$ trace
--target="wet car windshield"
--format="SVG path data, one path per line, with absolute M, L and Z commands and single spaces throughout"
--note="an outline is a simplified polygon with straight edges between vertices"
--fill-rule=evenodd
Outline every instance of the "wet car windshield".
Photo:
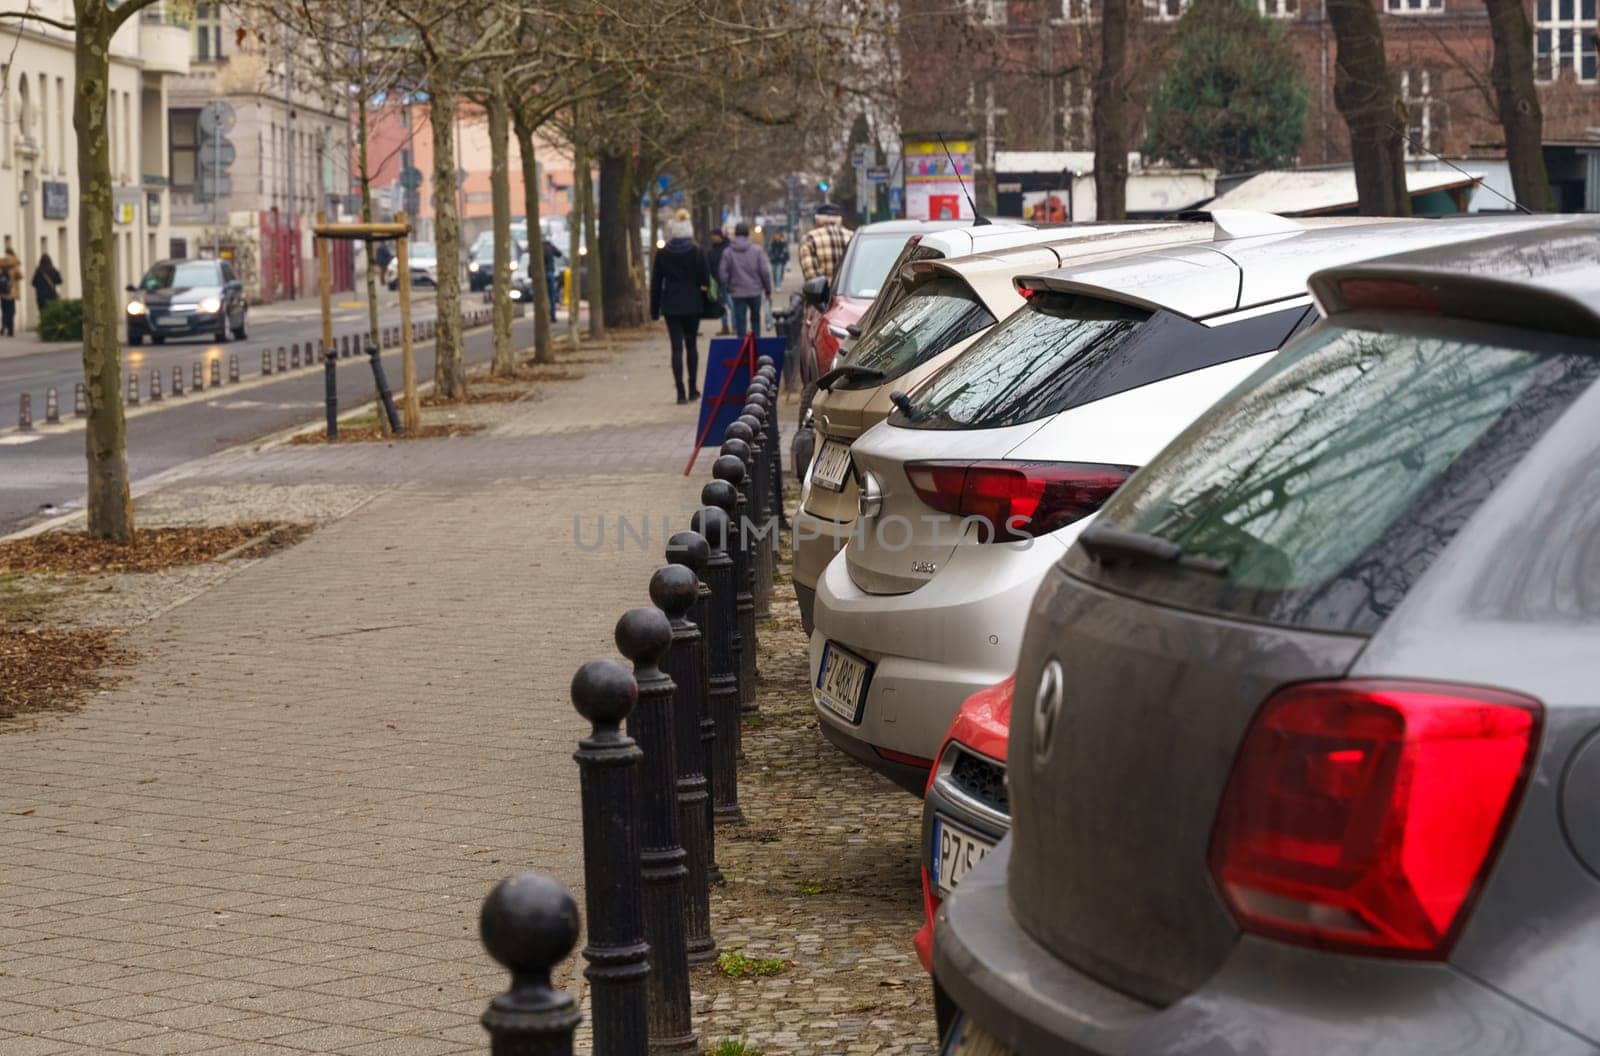
M 865 234 L 857 233 L 851 240 L 846 261 L 841 266 L 838 295 L 851 298 L 868 299 L 875 297 L 886 280 L 890 268 L 899 256 L 908 236 L 904 234 Z
M 994 324 L 995 319 L 966 283 L 956 277 L 944 276 L 919 285 L 860 340 L 850 355 L 850 364 L 882 372 L 882 376 L 859 380 L 841 379 L 836 385 L 841 388 L 875 386 L 898 377 L 970 336 Z
M 201 286 L 220 286 L 222 282 L 218 264 L 213 261 L 181 261 L 161 263 L 153 266 L 146 274 L 141 282 L 141 289 L 152 290 Z

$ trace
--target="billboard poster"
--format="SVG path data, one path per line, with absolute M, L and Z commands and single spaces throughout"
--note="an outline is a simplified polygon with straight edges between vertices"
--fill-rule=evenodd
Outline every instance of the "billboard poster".
M 957 140 L 907 141 L 904 146 L 905 218 L 916 220 L 970 220 L 974 217 L 962 182 L 970 191 L 974 174 L 974 142 L 966 139 Z

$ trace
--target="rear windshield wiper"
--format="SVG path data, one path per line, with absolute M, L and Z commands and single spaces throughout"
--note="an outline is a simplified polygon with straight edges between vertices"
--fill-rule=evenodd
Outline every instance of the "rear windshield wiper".
M 903 391 L 894 391 L 889 394 L 890 400 L 899 411 L 911 422 L 920 422 L 928 417 L 927 412 L 919 409 L 914 405 L 909 397 Z
M 873 368 L 850 364 L 842 364 L 831 369 L 818 379 L 817 386 L 819 390 L 830 391 L 835 382 L 842 379 L 861 380 L 872 382 L 882 381 L 885 376 L 883 371 Z
M 1150 533 L 1126 530 L 1105 522 L 1097 522 L 1084 529 L 1078 540 L 1091 559 L 1106 566 L 1121 561 L 1137 561 L 1170 564 L 1218 575 L 1226 574 L 1231 563 L 1224 559 L 1186 553 L 1180 544 Z

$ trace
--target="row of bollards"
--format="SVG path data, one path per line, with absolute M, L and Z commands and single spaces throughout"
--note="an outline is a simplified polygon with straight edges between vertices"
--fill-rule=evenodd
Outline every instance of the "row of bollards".
M 574 706 L 592 727 L 574 755 L 580 770 L 588 944 L 584 949 L 596 1056 L 699 1052 L 691 1015 L 689 968 L 716 959 L 708 889 L 721 879 L 716 862 L 715 826 L 742 820 L 737 797 L 741 712 L 756 710 L 757 599 L 769 593 L 782 506 L 774 363 L 761 357 L 740 418 L 729 427 L 689 529 L 669 537 L 666 565 L 653 572 L 648 591 L 652 606 L 628 610 L 616 624 L 614 639 L 633 671 L 612 660 L 593 660 L 580 667 L 570 687 Z M 549 877 L 524 872 L 499 884 L 484 902 L 479 931 L 488 953 L 512 972 L 512 988 L 492 1000 L 482 1019 L 496 1056 L 570 1056 L 580 1016 L 573 998 L 552 986 L 551 971 L 570 953 L 580 929 L 576 906 L 567 890 Z

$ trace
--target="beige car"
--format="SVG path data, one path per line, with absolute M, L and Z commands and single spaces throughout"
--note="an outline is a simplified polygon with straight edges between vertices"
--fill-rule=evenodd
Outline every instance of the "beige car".
M 902 270 L 903 294 L 890 310 L 881 314 L 828 375 L 822 376 L 812 407 L 815 441 L 814 455 L 803 480 L 801 508 L 793 523 L 793 578 L 806 632 L 811 631 L 816 585 L 825 567 L 847 543 L 857 519 L 859 495 L 850 466 L 850 444 L 891 412 L 895 395 L 913 390 L 997 322 L 1024 304 L 1012 281 L 1019 275 L 1040 272 L 1088 259 L 1211 238 L 1212 226 L 1206 223 L 1142 223 L 1059 228 L 1057 240 L 989 251 L 949 260 L 913 258 Z

